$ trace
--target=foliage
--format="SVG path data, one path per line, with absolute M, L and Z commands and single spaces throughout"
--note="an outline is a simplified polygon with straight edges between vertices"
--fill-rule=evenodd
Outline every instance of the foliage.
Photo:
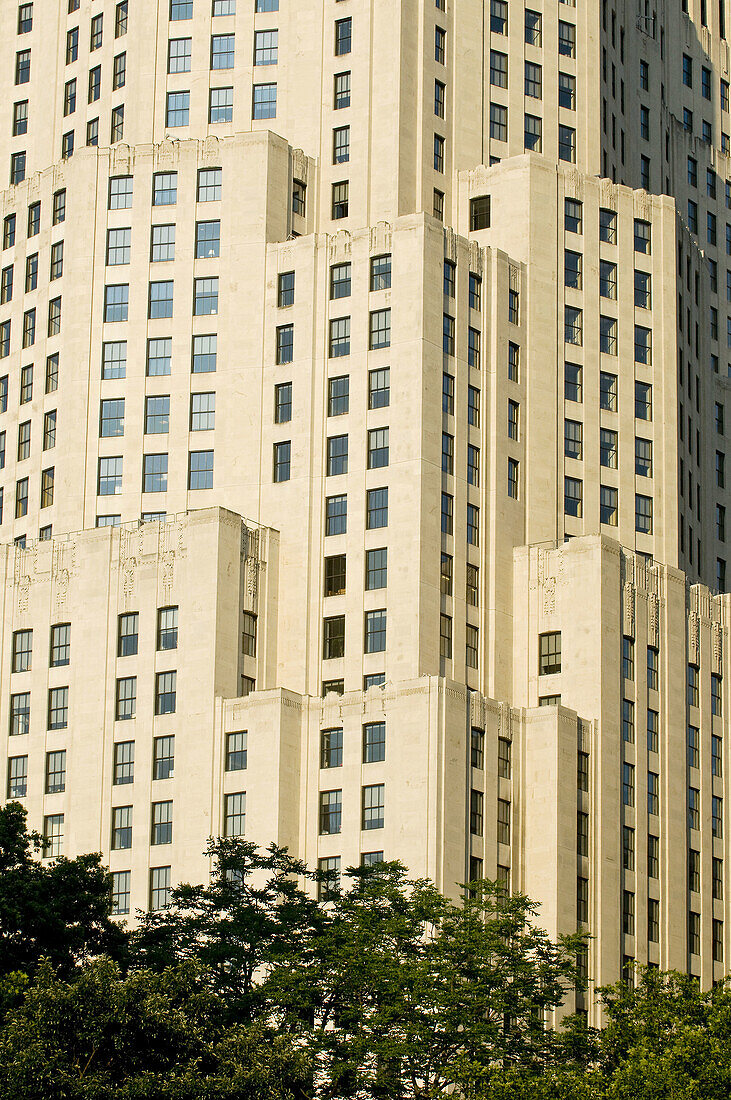
M 9 1100 L 38 1095 L 47 1100 L 215 1100 L 432 1100 L 453 1095 L 475 1100 L 723 1100 L 731 1095 L 731 986 L 723 984 L 706 993 L 688 976 L 638 967 L 634 985 L 620 983 L 598 991 L 607 1025 L 598 1032 L 571 1016 L 553 1031 L 548 1025 L 577 978 L 576 958 L 586 942 L 579 934 L 553 941 L 538 927 L 536 904 L 489 881 L 473 882 L 457 902 L 443 896 L 429 880 L 410 880 L 398 862 L 347 870 L 342 887 L 274 845 L 263 851 L 239 837 L 209 842 L 213 870 L 208 885 L 181 885 L 174 890 L 171 909 L 139 916 L 139 928 L 129 936 L 111 921 L 110 879 L 97 856 L 39 862 L 44 839 L 25 830 L 25 812 L 16 803 L 0 811 L 0 1094 Z
M 36 857 L 44 849 L 44 840 L 39 834 L 26 832 L 26 811 L 18 802 L 12 802 L 0 808 L 0 977 L 16 970 L 33 976 L 41 959 L 46 957 L 61 974 L 69 976 L 81 960 L 103 953 L 117 959 L 123 958 L 126 942 L 126 934 L 111 918 L 111 877 L 102 864 L 99 854 L 87 854 L 73 859 L 59 858 L 43 864 Z
M 96 1100 L 177 1100 L 215 1097 L 254 1100 L 301 1100 L 310 1079 L 306 1059 L 283 1040 L 243 1026 L 221 1026 L 221 1000 L 209 990 L 199 967 L 190 963 L 155 974 L 141 970 L 124 979 L 111 959 L 99 959 L 82 966 L 72 982 L 62 981 L 47 963 L 42 964 L 34 984 L 19 1007 L 10 1010 L 0 1033 L 0 1080 L 4 1100 L 23 1100 L 36 1095 L 48 1100 L 87 1098 Z

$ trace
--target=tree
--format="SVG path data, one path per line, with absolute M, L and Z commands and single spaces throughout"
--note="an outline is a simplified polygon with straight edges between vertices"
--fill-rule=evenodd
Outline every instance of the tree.
M 70 982 L 62 980 L 45 961 L 20 1005 L 9 1011 L 0 1034 L 0 1078 L 4 1100 L 23 1100 L 34 1095 L 49 1100 L 212 1100 L 219 1097 L 240 1100 L 303 1100 L 309 1093 L 310 1075 L 308 1061 L 283 1038 L 266 1034 L 261 1028 L 224 1025 L 221 999 L 213 993 L 204 973 L 191 962 L 156 974 L 141 970 L 124 979 L 111 959 L 99 959 L 83 965 Z
M 0 809 L 0 976 L 19 970 L 31 976 L 44 956 L 61 974 L 68 975 L 84 959 L 103 953 L 117 959 L 124 958 L 126 935 L 123 929 L 111 919 L 111 877 L 101 863 L 100 854 L 87 854 L 72 860 L 62 857 L 43 864 L 36 857 L 47 845 L 37 832 L 28 833 L 26 827 L 26 811 L 18 802 L 12 802 Z
M 599 1034 L 599 1060 L 606 1084 L 606 1096 L 612 1100 L 658 1100 L 665 1097 L 681 1100 L 726 1100 L 731 1094 L 731 985 L 724 983 L 703 993 L 696 978 L 684 974 L 636 967 L 636 984 L 619 983 L 599 991 L 607 1017 L 607 1025 Z
M 532 923 L 538 908 L 522 895 L 508 895 L 499 885 L 483 880 L 454 905 L 426 880 L 409 881 L 401 864 L 349 870 L 350 889 L 333 891 L 329 921 L 307 951 L 272 974 L 269 994 L 280 1009 L 282 1029 L 293 1027 L 297 1019 L 306 1019 L 306 1038 L 326 1082 L 318 1094 L 324 1097 L 357 1096 L 426 1098 L 443 1094 L 452 1087 L 471 1091 L 506 1062 L 540 1070 L 555 1057 L 556 1036 L 546 1026 L 547 1013 L 562 1002 L 568 987 L 577 982 L 576 951 L 583 942 L 582 936 L 562 937 L 557 945 Z
M 298 886 L 298 880 L 315 881 L 319 875 L 310 873 L 304 864 L 273 843 L 263 852 L 253 843 L 240 838 L 210 840 L 205 853 L 214 861 L 209 885 L 181 885 L 173 889 L 170 908 L 143 915 L 131 942 L 131 966 L 158 970 L 195 959 L 210 977 L 213 989 L 222 996 L 231 1018 L 245 1023 L 268 1016 L 267 975 L 278 960 L 294 958 L 319 932 L 326 917 L 321 906 Z

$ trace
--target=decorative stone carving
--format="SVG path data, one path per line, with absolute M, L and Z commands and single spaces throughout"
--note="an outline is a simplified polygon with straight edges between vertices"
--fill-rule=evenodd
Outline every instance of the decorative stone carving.
M 220 143 L 217 135 L 208 135 L 201 144 L 201 149 L 200 158 L 203 163 L 213 163 L 217 166 L 220 162 Z
M 723 653 L 723 644 L 722 629 L 720 623 L 714 622 L 712 626 L 712 654 L 713 670 L 717 675 L 722 675 Z
M 635 631 L 635 590 L 634 585 L 630 583 L 625 583 L 623 593 L 623 633 L 633 638 Z
M 469 245 L 469 266 L 471 271 L 481 276 L 483 275 L 484 261 L 484 254 L 483 250 L 475 240 L 470 240 Z
M 302 149 L 292 149 L 291 158 L 293 177 L 307 185 L 308 177 L 309 160 Z
M 694 664 L 699 664 L 700 657 L 699 648 L 700 641 L 699 637 L 700 631 L 700 625 L 699 616 L 693 611 L 688 618 L 688 655 L 689 663 Z
M 348 231 L 343 229 L 337 232 L 329 237 L 329 252 L 331 262 L 351 257 L 352 249 L 352 239 L 351 235 Z
M 448 226 L 444 228 L 444 255 L 446 260 L 456 263 L 457 259 L 457 239 L 453 228 Z
M 390 253 L 392 249 L 392 227 L 390 223 L 384 221 L 380 221 L 370 229 L 370 239 L 369 246 L 371 254 Z
M 648 599 L 648 638 L 650 645 L 656 648 L 659 646 L 659 601 L 657 595 L 651 594 Z

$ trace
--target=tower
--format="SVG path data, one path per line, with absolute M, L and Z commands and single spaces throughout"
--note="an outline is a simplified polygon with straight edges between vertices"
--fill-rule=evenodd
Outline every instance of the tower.
M 552 935 L 586 925 L 594 935 L 586 964 L 596 982 L 615 981 L 629 958 L 692 971 L 706 984 L 723 973 L 728 951 L 728 602 L 725 573 L 725 429 L 731 334 L 729 111 L 726 5 L 635 3 L 491 0 L 164 0 L 24 3 L 1 15 L 0 164 L 8 164 L 0 261 L 0 566 L 4 575 L 0 670 L 0 732 L 7 759 L 7 798 L 20 798 L 54 841 L 49 855 L 101 849 L 114 874 L 117 913 L 165 904 L 172 882 L 205 877 L 204 840 L 219 832 L 278 842 L 332 873 L 363 861 L 396 858 L 449 893 L 469 877 L 497 877 L 535 898 Z

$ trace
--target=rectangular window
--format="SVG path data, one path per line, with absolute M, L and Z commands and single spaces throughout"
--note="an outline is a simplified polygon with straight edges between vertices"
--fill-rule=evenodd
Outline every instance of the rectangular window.
M 124 741 L 122 742 L 115 742 L 113 756 L 113 785 L 124 785 L 134 783 L 134 757 L 135 741 Z
M 12 756 L 8 758 L 7 788 L 7 799 L 13 799 L 23 798 L 27 796 L 28 777 L 28 758 L 26 754 L 19 756 Z
M 345 616 L 341 615 L 323 619 L 323 659 L 328 660 L 343 657 L 345 648 Z
M 340 833 L 342 821 L 342 790 L 332 790 L 320 792 L 319 815 L 319 835 L 335 835 Z
M 158 911 L 168 907 L 171 903 L 172 898 L 171 877 L 171 869 L 169 865 L 164 867 L 154 867 L 150 869 L 150 911 Z M 190 6 L 192 10 L 192 0 Z
M 195 278 L 194 283 L 194 292 L 193 315 L 198 316 L 205 316 L 217 314 L 218 310 L 219 278 Z
M 583 513 L 583 485 L 582 480 L 566 476 L 564 479 L 564 511 L 566 515 L 573 516 L 577 518 L 581 518 Z
M 507 108 L 496 103 L 490 103 L 490 135 L 491 139 L 507 142 L 508 136 L 508 113 Z
M 539 675 L 557 674 L 561 672 L 561 632 L 552 632 L 539 635 Z
M 154 263 L 172 261 L 175 257 L 175 243 L 176 229 L 175 225 L 165 224 L 167 225 L 152 225 L 151 230 L 150 261 Z
M 481 196 L 470 199 L 470 232 L 476 232 L 490 227 L 491 210 L 490 201 L 490 195 L 486 196 Z
M 386 527 L 388 524 L 388 487 L 367 490 L 366 530 Z
M 143 455 L 142 482 L 142 489 L 143 493 L 163 492 L 167 491 L 168 463 L 168 454 L 164 453 Z
M 386 734 L 385 722 L 380 722 L 368 723 L 363 726 L 363 763 L 377 762 L 385 760 Z
M 225 771 L 232 771 L 245 770 L 247 767 L 247 745 L 248 735 L 247 731 L 239 731 L 226 734 L 226 741 Z
M 499 798 L 497 808 L 497 843 L 506 846 L 510 846 L 511 822 L 511 805 L 509 801 Z
M 350 354 L 350 316 L 330 319 L 329 350 L 329 357 L 332 358 L 345 356 Z
M 334 109 L 336 110 L 345 108 L 350 106 L 351 98 L 351 72 L 346 72 L 335 74 L 334 81 Z
M 372 257 L 370 263 L 370 291 L 374 292 L 391 288 L 391 254 L 385 254 L 380 256 Z
M 385 588 L 387 587 L 387 557 L 388 553 L 387 548 L 366 551 L 366 591 L 370 591 Z
M 130 910 L 131 884 L 131 871 L 120 871 L 112 873 L 112 907 L 111 911 L 113 915 L 123 915 L 128 914 Z
M 384 827 L 385 809 L 385 784 L 376 784 L 362 787 L 362 827 L 364 831 L 369 830 L 380 829 Z
M 43 854 L 44 858 L 56 858 L 62 855 L 64 834 L 64 814 L 45 815 L 44 820 L 43 836 L 50 842 L 44 849 Z
M 214 453 L 211 449 L 204 451 L 191 451 L 189 455 L 188 484 L 188 489 L 192 491 L 213 488 Z
M 168 172 L 164 173 L 156 173 L 153 178 L 152 206 L 174 205 L 177 201 L 177 172 Z
M 173 823 L 172 819 L 173 805 L 171 800 L 152 802 L 150 845 L 172 844 L 172 837 Z
M 341 534 L 345 534 L 347 527 L 347 498 L 345 495 L 326 497 L 326 509 L 325 536 Z
M 274 82 L 270 84 L 254 84 L 252 92 L 252 119 L 257 120 L 276 118 L 277 97 L 277 86 Z
M 220 201 L 222 193 L 222 169 L 218 167 L 213 168 L 199 169 L 197 181 L 197 202 Z
M 370 312 L 370 325 L 369 348 L 372 350 L 390 346 L 391 340 L 391 309 L 384 309 Z

